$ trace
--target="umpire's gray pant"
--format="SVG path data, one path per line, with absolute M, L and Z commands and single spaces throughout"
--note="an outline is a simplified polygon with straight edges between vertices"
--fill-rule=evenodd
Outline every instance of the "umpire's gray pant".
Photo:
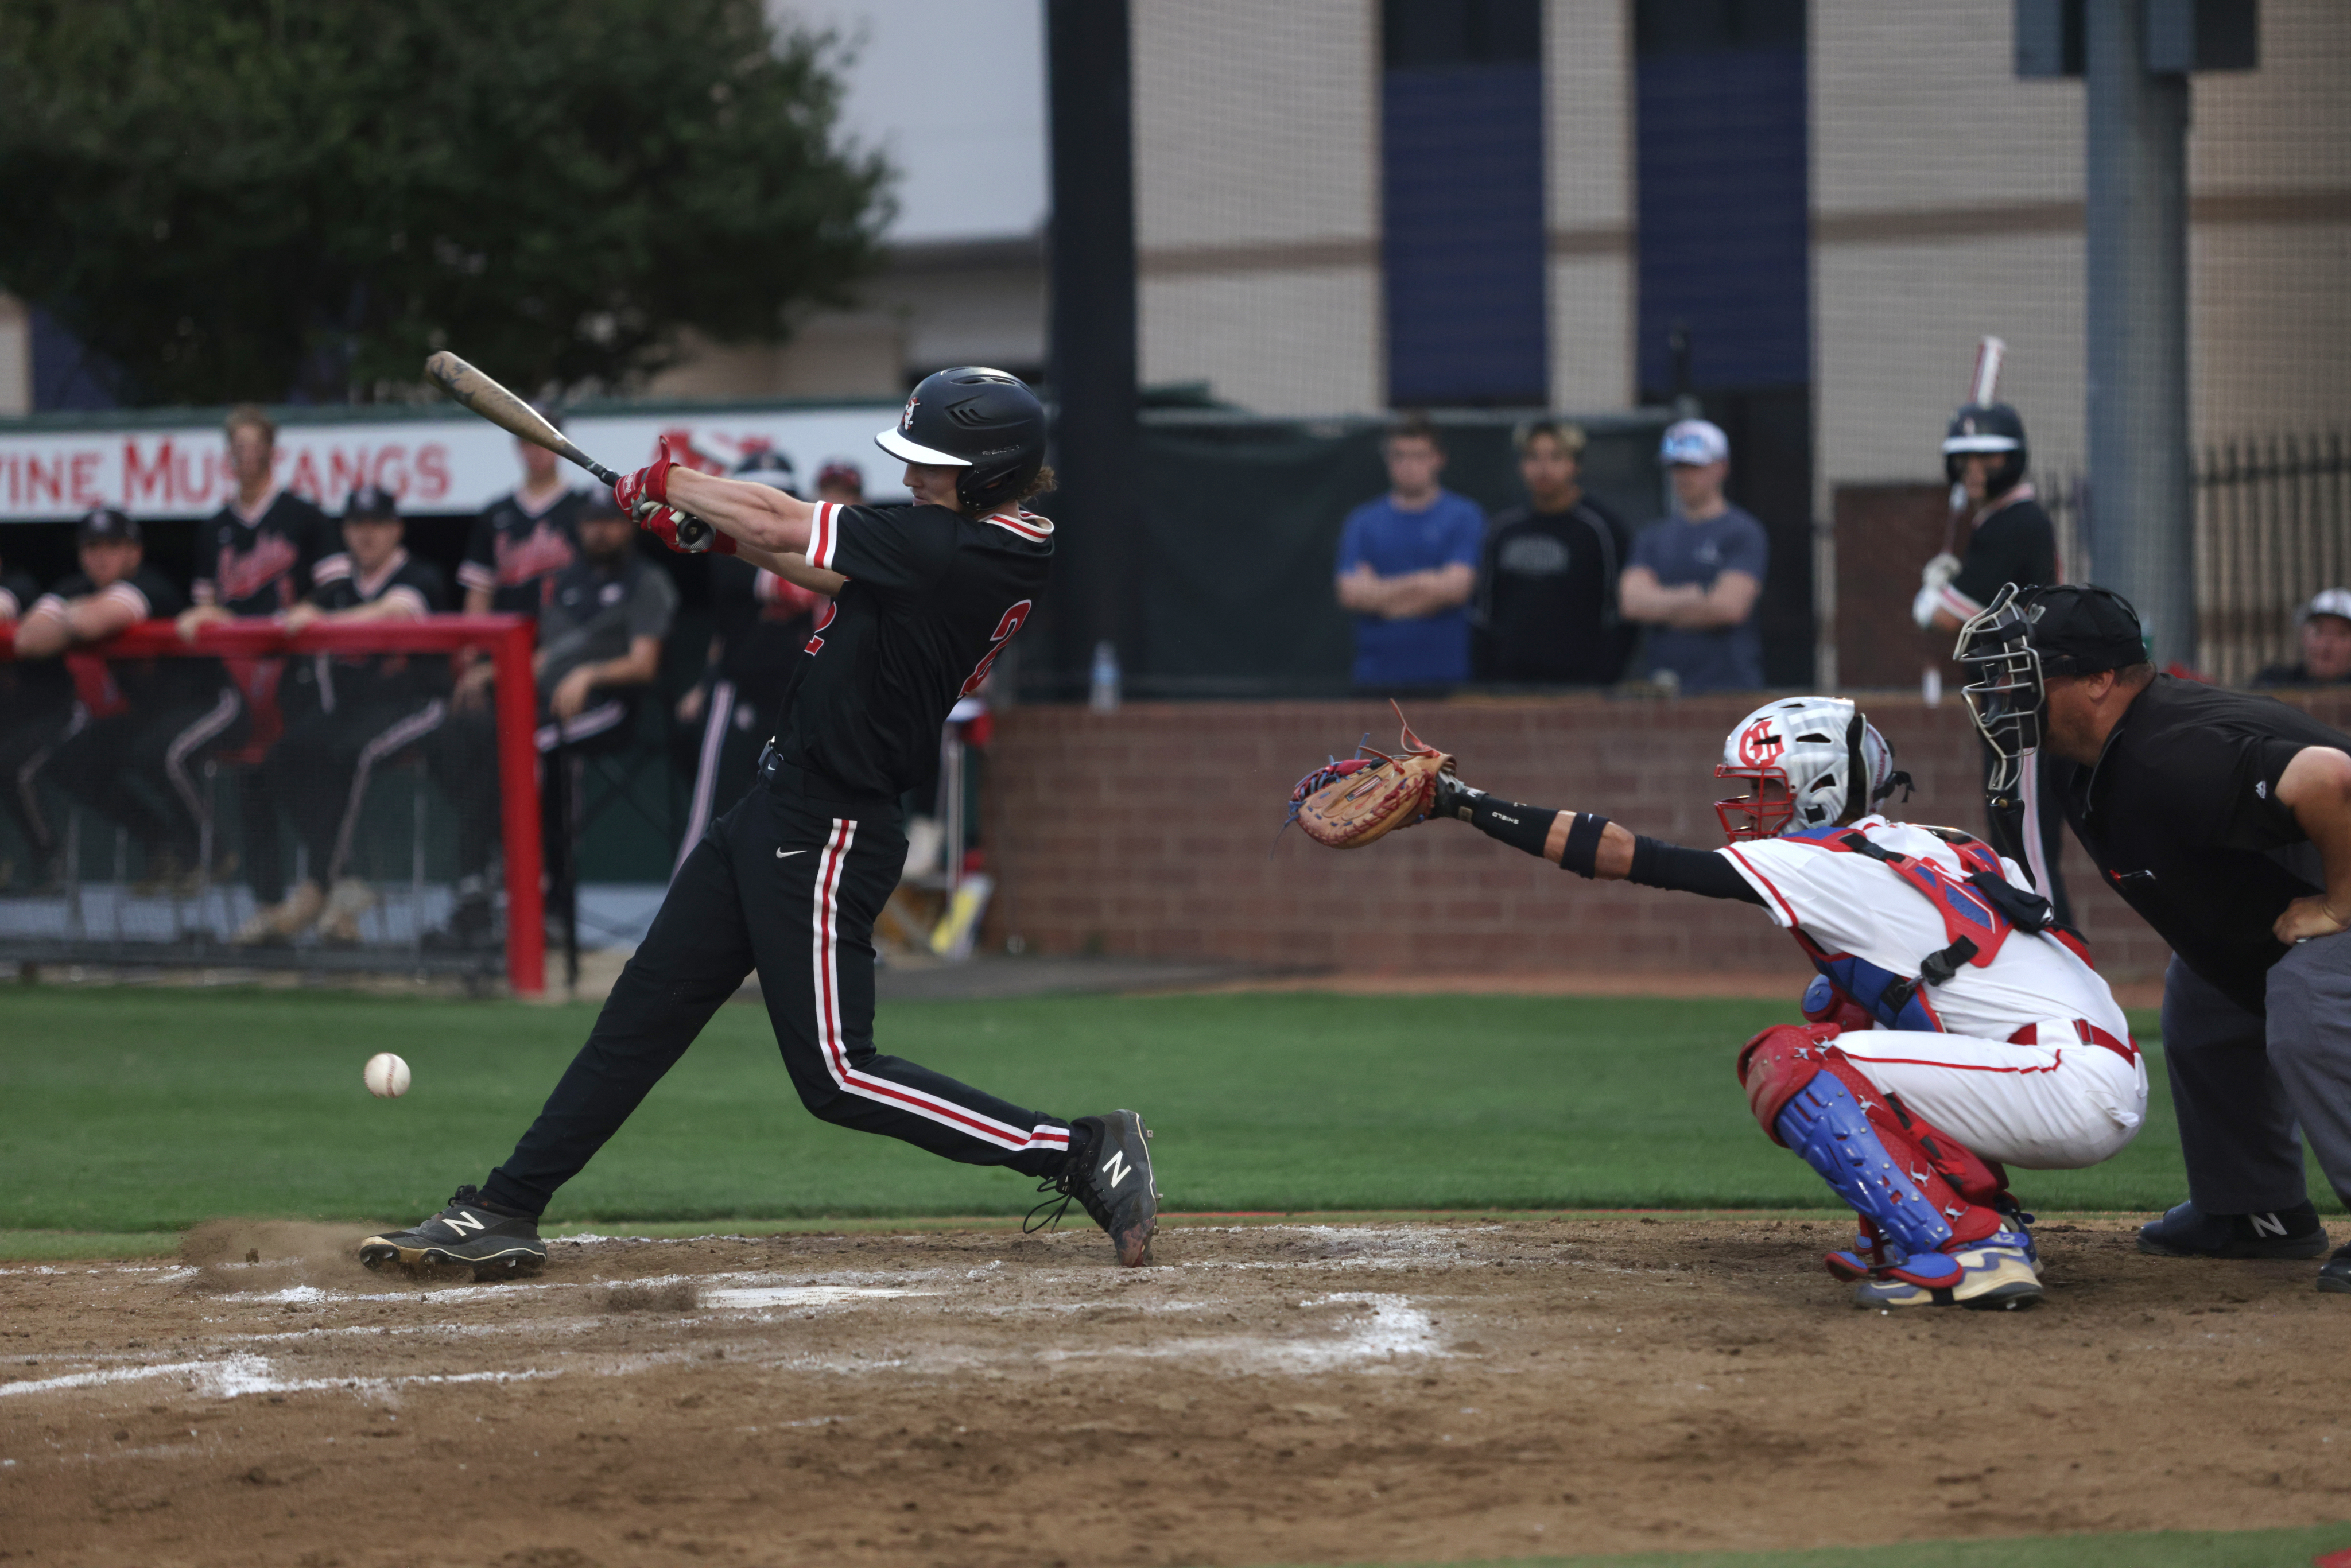
M 2351 1207 L 2351 932 L 2297 944 L 2268 974 L 2265 1019 L 2246 1011 L 2173 957 L 2168 968 L 2162 1011 L 2163 1043 L 2192 1200 L 2206 1214 L 2267 1213 L 2294 1207 L 2307 1199 L 2302 1138 L 2305 1137 L 2338 1197 Z

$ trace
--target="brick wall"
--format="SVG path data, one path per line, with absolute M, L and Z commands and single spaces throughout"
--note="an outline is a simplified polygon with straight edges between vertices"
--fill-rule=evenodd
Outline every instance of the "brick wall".
M 1368 730 L 1374 744 L 1393 744 L 1395 725 L 1384 703 L 1342 701 L 1249 704 L 1131 704 L 1111 716 L 1070 706 L 1025 706 L 1002 715 L 989 761 L 986 831 L 999 888 L 986 930 L 993 946 L 1016 933 L 1033 949 L 1407 971 L 1499 972 L 1532 969 L 1807 972 L 1790 940 L 1751 907 L 1615 883 L 1587 883 L 1455 824 L 1426 824 L 1360 851 L 1329 852 L 1293 831 L 1275 838 L 1295 779 Z M 1724 734 L 1753 704 L 1744 696 L 1635 704 L 1596 696 L 1416 703 L 1409 711 L 1423 737 L 1457 753 L 1468 782 L 1530 803 L 1602 810 L 1640 831 L 1698 846 L 1719 843 L 1712 771 Z M 1914 695 L 1879 694 L 1867 708 L 1920 787 L 1898 816 L 1981 830 L 1980 772 L 1974 733 L 1957 701 L 1927 710 Z M 2116 979 L 2154 978 L 2164 962 L 2163 946 L 2094 875 L 2068 834 L 2064 870 L 2101 967 Z M 2351 695 L 2331 695 L 2308 705 L 2331 725 L 2351 728 Z
M 1949 515 L 1947 486 L 1884 484 L 1839 486 L 1834 494 L 1837 674 L 1843 689 L 1889 688 L 1917 690 L 1923 669 L 1931 662 L 1941 662 L 1948 697 L 1956 702 L 1961 668 L 1947 659 L 1955 640 L 1949 632 L 1921 632 L 1909 616 L 1922 566 L 1941 549 Z

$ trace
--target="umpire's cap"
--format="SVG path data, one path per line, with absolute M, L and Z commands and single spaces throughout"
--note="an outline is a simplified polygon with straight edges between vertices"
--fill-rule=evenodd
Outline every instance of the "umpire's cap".
M 79 519 L 77 530 L 77 541 L 82 544 L 108 540 L 137 544 L 143 543 L 143 534 L 140 524 L 126 513 L 113 507 L 99 507 L 86 514 Z
M 909 397 L 896 428 L 877 434 L 877 445 L 907 463 L 961 467 L 956 494 L 968 510 L 977 511 L 1019 499 L 1043 467 L 1047 424 L 1041 403 L 1019 379 L 999 370 L 968 366 L 939 371 L 921 382 Z
M 2085 584 L 2058 584 L 2030 589 L 2018 596 L 2030 627 L 2027 639 L 2047 675 L 2084 675 L 2147 663 L 2148 653 L 2141 622 L 2129 601 L 2110 590 Z
M 343 521 L 380 521 L 397 520 L 400 515 L 396 499 L 388 490 L 374 485 L 362 485 L 352 489 L 347 497 L 343 516 Z

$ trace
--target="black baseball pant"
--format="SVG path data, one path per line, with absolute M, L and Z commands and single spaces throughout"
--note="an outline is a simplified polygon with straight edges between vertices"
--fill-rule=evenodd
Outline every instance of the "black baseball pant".
M 963 1163 L 1003 1166 L 1037 1178 L 1059 1175 L 1067 1163 L 1068 1123 L 1012 1104 L 908 1061 L 875 1051 L 872 923 L 899 880 L 907 851 L 894 800 L 847 800 L 812 776 L 785 766 L 716 823 L 680 866 L 647 936 L 624 967 L 587 1041 L 507 1161 L 490 1175 L 484 1192 L 490 1203 L 536 1216 L 611 1137 L 755 967 L 787 1069 L 806 1107 L 826 1122 L 893 1136 Z

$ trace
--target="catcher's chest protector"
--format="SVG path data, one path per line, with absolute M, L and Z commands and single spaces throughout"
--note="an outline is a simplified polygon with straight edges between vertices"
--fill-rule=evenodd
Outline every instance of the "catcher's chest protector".
M 1828 953 L 1800 930 L 1792 934 L 1822 975 L 1886 1028 L 1941 1033 L 1945 1028 L 1928 994 L 1928 988 L 1949 982 L 1962 966 L 1989 967 L 2015 926 L 2010 916 L 1970 883 L 1982 875 L 2005 883 L 1997 854 L 1979 841 L 1959 834 L 1946 839 L 1971 876 L 1960 881 L 1934 861 L 1887 851 L 1851 827 L 1827 826 L 1782 835 L 1829 852 L 1860 854 L 1885 865 L 1932 904 L 1943 922 L 1949 946 L 1924 957 L 1917 976 L 1902 976 L 1850 955 Z

